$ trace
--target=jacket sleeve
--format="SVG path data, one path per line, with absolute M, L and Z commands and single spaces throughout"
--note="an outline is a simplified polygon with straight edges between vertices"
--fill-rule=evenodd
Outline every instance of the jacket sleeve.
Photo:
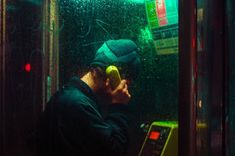
M 124 156 L 127 150 L 128 144 L 128 123 L 127 118 L 123 112 L 117 111 L 113 111 L 104 119 L 100 114 L 97 109 L 92 106 L 89 102 L 84 101 L 75 102 L 71 103 L 62 110 L 61 115 L 60 121 L 62 126 L 62 132 L 69 140 L 74 145 L 81 146 L 85 149 L 89 150 L 90 149 L 95 153 L 100 155 L 111 156 Z M 113 110 L 125 109 L 118 105 L 118 109 L 113 108 Z M 87 153 L 92 152 L 90 151 L 86 151 Z

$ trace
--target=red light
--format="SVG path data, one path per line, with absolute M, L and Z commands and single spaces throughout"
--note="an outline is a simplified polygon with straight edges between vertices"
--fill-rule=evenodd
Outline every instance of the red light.
M 26 72 L 30 72 L 31 70 L 31 64 L 27 63 L 26 65 L 25 63 L 25 70 Z
M 160 132 L 152 131 L 149 136 L 150 139 L 155 140 L 159 139 L 160 136 Z
M 195 37 L 193 37 L 192 42 L 192 47 L 195 48 L 196 46 L 196 42 Z

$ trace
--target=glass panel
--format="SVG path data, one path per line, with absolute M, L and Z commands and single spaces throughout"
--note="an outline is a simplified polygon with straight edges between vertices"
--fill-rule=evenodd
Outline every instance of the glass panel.
M 106 40 L 113 39 L 127 38 L 135 41 L 140 49 L 140 52 L 142 65 L 140 74 L 133 86 L 130 86 L 130 91 L 133 97 L 130 105 L 131 131 L 130 129 L 131 141 L 128 155 L 137 155 L 143 142 L 146 133 L 139 127 L 145 125 L 151 124 L 153 121 L 166 120 L 173 120 L 177 121 L 178 117 L 178 27 L 178 1 L 170 0 L 161 1 L 151 0 L 101 0 L 97 1 L 93 0 L 88 1 L 82 0 L 62 0 L 58 2 L 59 8 L 60 38 L 60 85 L 64 84 L 69 80 L 71 76 L 84 73 L 92 60 L 96 51 Z M 156 14 L 157 10 L 161 12 L 158 17 Z M 161 9 L 161 4 L 164 6 Z M 157 9 L 156 5 L 160 6 Z M 161 29 L 155 29 L 161 27 Z

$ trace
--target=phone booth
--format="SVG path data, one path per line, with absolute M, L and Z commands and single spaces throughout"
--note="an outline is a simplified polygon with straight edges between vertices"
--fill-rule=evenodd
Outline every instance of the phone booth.
M 44 109 L 51 96 L 73 76 L 81 76 L 89 70 L 90 64 L 97 50 L 105 41 L 115 39 L 132 39 L 138 46 L 138 53 L 141 58 L 141 67 L 139 76 L 128 88 L 132 98 L 129 104 L 129 111 L 127 115 L 130 120 L 128 156 L 235 156 L 235 112 L 235 60 L 234 46 L 235 34 L 235 0 L 216 1 L 198 0 L 81 0 L 1 0 L 0 5 L 0 150 L 0 156 L 16 156 L 21 155 L 34 156 L 33 152 L 28 149 L 26 139 L 30 128 L 34 127 L 39 115 Z M 117 85 L 123 77 L 118 68 L 112 66 L 105 72 L 111 80 L 113 87 Z

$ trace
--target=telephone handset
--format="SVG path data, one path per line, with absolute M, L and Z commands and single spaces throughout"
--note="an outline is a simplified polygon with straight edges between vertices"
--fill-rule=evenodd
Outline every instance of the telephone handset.
M 112 89 L 114 89 L 119 85 L 121 81 L 121 77 L 119 73 L 119 71 L 116 66 L 112 65 L 111 65 L 107 67 L 106 70 L 106 74 L 110 81 L 110 86 L 111 84 Z

